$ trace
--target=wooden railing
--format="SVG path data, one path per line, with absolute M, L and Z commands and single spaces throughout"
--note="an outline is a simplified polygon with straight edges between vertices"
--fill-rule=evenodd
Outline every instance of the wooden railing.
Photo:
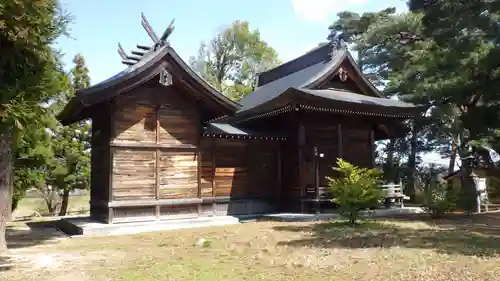
M 381 189 L 385 191 L 384 198 L 384 203 L 388 208 L 393 200 L 398 203 L 404 208 L 403 200 L 409 200 L 410 198 L 403 193 L 403 186 L 401 182 L 397 184 L 392 183 L 383 185 L 382 184 Z M 311 201 L 317 201 L 316 187 L 312 186 L 308 186 L 305 190 L 305 197 L 307 197 L 302 200 Z M 319 186 L 319 201 L 329 201 L 332 197 L 331 193 L 329 192 L 328 187 L 324 186 Z

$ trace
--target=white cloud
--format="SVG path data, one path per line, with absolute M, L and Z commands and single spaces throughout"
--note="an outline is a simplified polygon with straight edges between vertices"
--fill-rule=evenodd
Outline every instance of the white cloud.
M 348 10 L 353 7 L 358 5 L 365 4 L 369 1 L 367 0 L 292 0 L 292 5 L 295 13 L 301 18 L 307 21 L 323 24 L 328 24 L 330 16 L 335 16 L 337 12 L 344 10 Z

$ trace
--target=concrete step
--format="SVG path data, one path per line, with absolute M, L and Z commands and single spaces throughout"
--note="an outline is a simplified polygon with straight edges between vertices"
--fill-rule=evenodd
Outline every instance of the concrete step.
M 231 216 L 214 216 L 212 217 L 205 217 L 156 221 L 108 224 L 91 220 L 90 218 L 65 218 L 58 221 L 56 226 L 68 235 L 99 236 L 121 235 L 125 235 L 150 232 L 180 229 L 206 227 L 226 225 L 236 224 L 240 223 L 238 218 Z

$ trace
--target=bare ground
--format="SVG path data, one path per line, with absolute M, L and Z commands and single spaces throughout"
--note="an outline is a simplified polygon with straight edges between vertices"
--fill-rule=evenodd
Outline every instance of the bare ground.
M 69 239 L 50 232 L 48 226 L 45 233 L 37 238 L 34 231 L 21 236 L 10 236 L 11 250 L 0 262 L 0 280 L 208 280 L 340 280 L 427 280 L 497 280 L 500 275 L 500 213 L 470 216 L 455 215 L 443 220 L 430 220 L 421 215 L 366 222 L 353 228 L 338 222 L 298 223 L 256 222 L 220 227 L 168 231 L 125 236 L 74 238 Z M 32 242 L 23 244 L 16 244 L 19 240 Z

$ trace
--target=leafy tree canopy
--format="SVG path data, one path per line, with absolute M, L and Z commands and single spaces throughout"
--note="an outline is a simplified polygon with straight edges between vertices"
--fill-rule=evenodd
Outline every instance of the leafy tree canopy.
M 251 30 L 247 21 L 235 21 L 228 27 L 222 30 L 211 40 L 207 43 L 202 43 L 197 57 L 190 57 L 190 65 L 206 80 L 213 86 L 234 100 L 238 100 L 242 97 L 251 92 L 255 86 L 258 73 L 274 67 L 280 64 L 276 51 L 260 38 L 260 33 L 257 29 Z

